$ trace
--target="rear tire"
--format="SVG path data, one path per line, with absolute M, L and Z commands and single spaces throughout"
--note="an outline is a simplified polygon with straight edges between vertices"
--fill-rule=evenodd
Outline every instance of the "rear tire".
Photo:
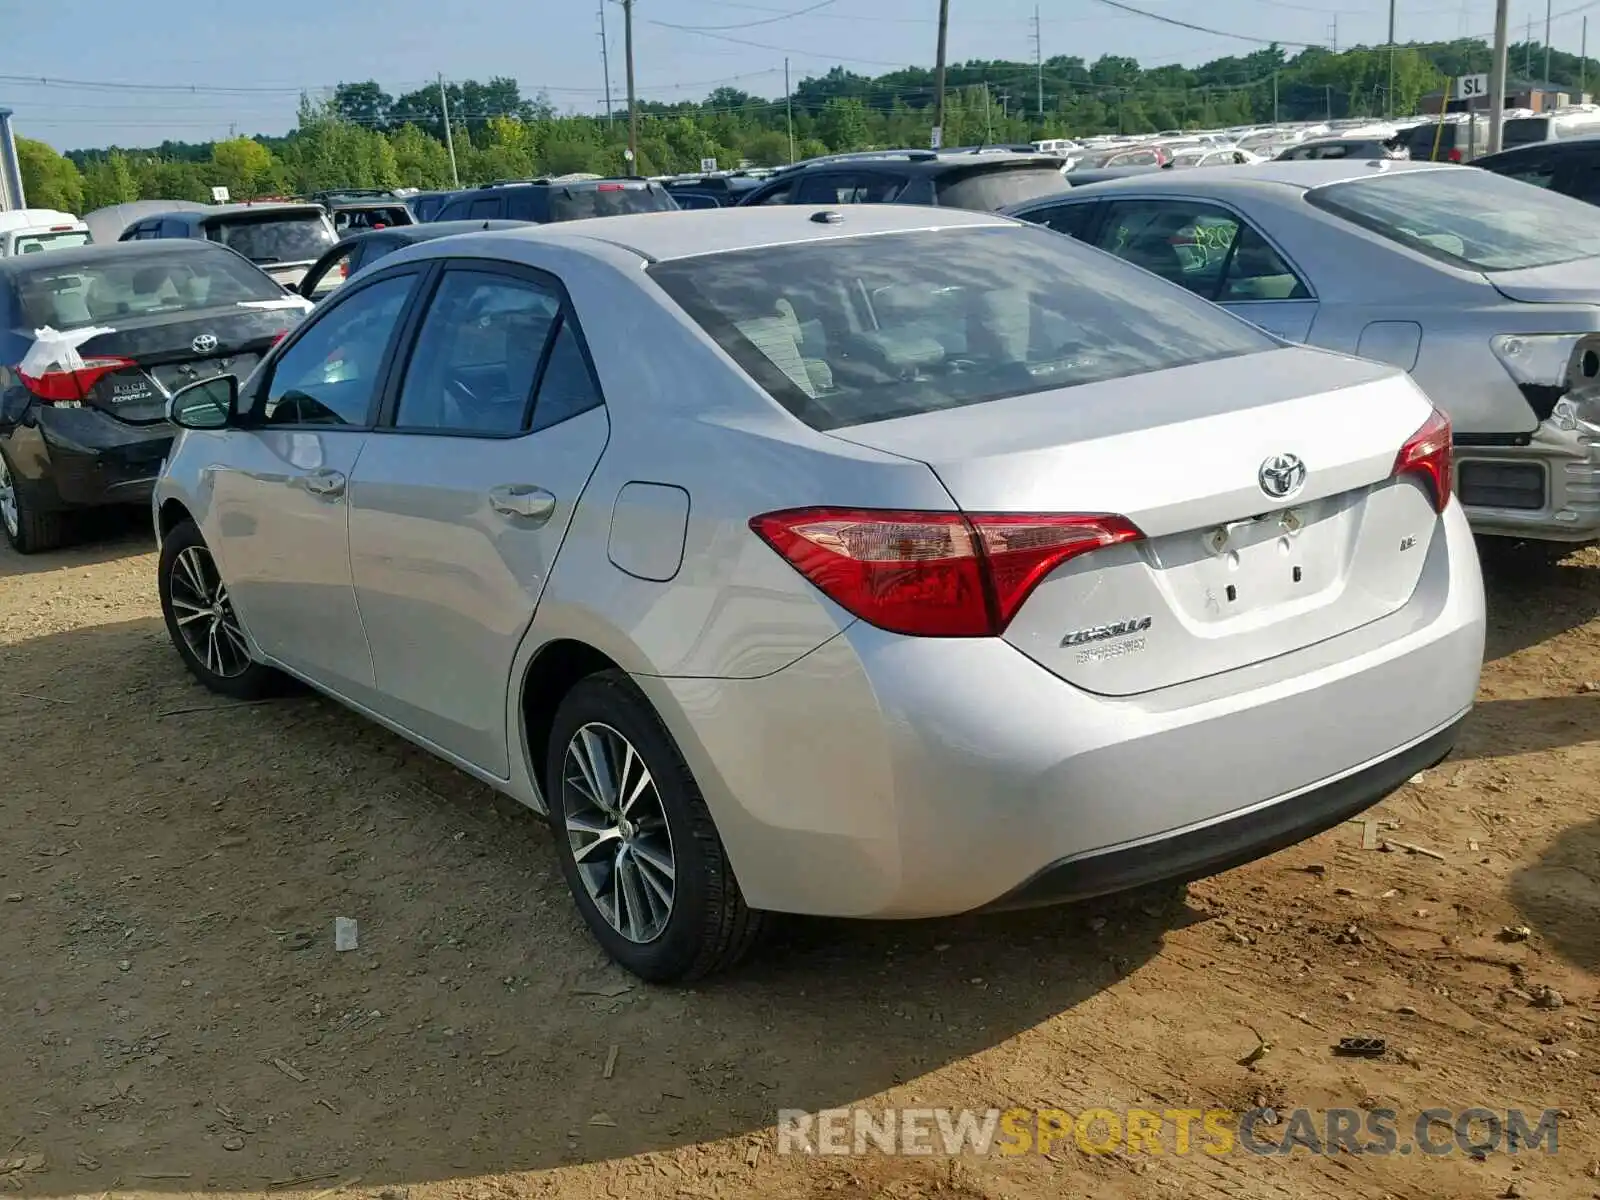
M 283 676 L 250 657 L 247 640 L 202 534 L 192 520 L 185 520 L 172 529 L 162 542 L 158 570 L 159 599 L 170 638 L 189 671 L 210 690 L 240 700 L 254 700 L 270 694 L 280 687 Z
M 747 907 L 699 787 L 660 718 L 625 673 L 613 669 L 583 679 L 562 699 L 552 727 L 545 773 L 545 792 L 562 871 L 583 919 L 606 952 L 628 971 L 650 982 L 679 982 L 703 977 L 733 967 L 758 942 L 766 916 Z
M 0 526 L 4 531 L 7 541 L 17 553 L 27 555 L 55 549 L 62 545 L 66 538 L 66 513 L 36 510 L 20 485 L 4 452 L 0 450 Z

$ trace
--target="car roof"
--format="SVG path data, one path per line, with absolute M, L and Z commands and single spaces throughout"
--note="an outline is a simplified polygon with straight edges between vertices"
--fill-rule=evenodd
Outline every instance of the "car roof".
M 939 174 L 959 169 L 1027 166 L 1058 169 L 1066 160 L 1063 154 L 981 149 L 959 151 L 903 150 L 869 152 L 823 157 L 780 169 L 774 179 L 790 179 L 804 173 L 842 168 L 889 171 L 899 174 Z
M 101 262 L 156 256 L 176 257 L 209 254 L 225 254 L 245 260 L 234 251 L 218 243 L 188 238 L 148 239 L 123 242 L 93 243 L 89 245 L 52 250 L 48 254 L 0 258 L 0 273 L 16 273 L 24 269 L 43 265 L 53 268 L 94 265 Z
M 267 212 L 300 212 L 322 214 L 326 211 L 321 205 L 311 201 L 299 202 L 275 202 L 225 204 L 208 206 L 204 210 L 191 214 L 200 217 L 223 216 Z
M 1463 169 L 1455 164 L 1391 160 L 1341 159 L 1273 160 L 1242 168 L 1236 165 L 1188 168 L 1180 172 L 1159 171 L 1081 185 L 1067 195 L 1088 189 L 1097 194 L 1130 189 L 1182 191 L 1193 187 L 1247 191 L 1275 185 L 1306 190 L 1365 177 L 1417 171 Z M 1027 207 L 1041 202 L 1029 201 Z
M 480 218 L 393 226 L 377 229 L 362 229 L 346 233 L 326 254 L 372 239 L 376 239 L 405 244 L 411 244 L 463 233 L 526 228 L 529 222 L 505 219 L 484 219 Z
M 1497 158 L 1542 150 L 1593 147 L 1600 146 L 1600 135 L 1588 135 L 1579 137 L 1563 138 L 1545 141 L 1537 141 L 1503 149 L 1492 155 L 1482 156 Z
M 508 223 L 514 227 L 495 234 L 497 238 L 606 243 L 632 252 L 647 260 L 661 261 L 780 245 L 837 240 L 851 237 L 941 229 L 1013 226 L 1017 223 L 998 215 L 951 208 L 888 204 L 851 204 L 835 206 L 787 205 L 724 208 L 621 215 L 546 224 Z M 813 220 L 822 211 L 839 214 L 838 222 Z

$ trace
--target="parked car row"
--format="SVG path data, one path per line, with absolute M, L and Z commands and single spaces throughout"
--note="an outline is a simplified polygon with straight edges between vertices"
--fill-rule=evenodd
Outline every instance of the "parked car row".
M 0 260 L 0 298 L 15 338 L 0 365 L 0 515 L 19 549 L 50 545 L 71 505 L 147 497 L 161 544 L 156 586 L 173 648 L 198 681 L 224 695 L 255 698 L 293 678 L 341 701 L 548 817 L 576 908 L 608 955 L 647 980 L 688 980 L 735 964 L 775 912 L 897 919 L 1051 903 L 1217 872 L 1341 823 L 1449 753 L 1476 692 L 1486 620 L 1473 531 L 1570 545 L 1600 537 L 1600 210 L 1492 171 L 1377 157 L 1144 170 L 1084 184 L 1053 153 L 984 148 L 834 156 L 771 174 L 730 206 L 683 212 L 666 182 L 593 178 L 510 182 L 452 196 L 435 222 L 335 231 L 325 206 L 316 261 L 269 252 L 256 226 L 299 219 L 280 206 L 190 212 L 141 214 L 124 243 Z

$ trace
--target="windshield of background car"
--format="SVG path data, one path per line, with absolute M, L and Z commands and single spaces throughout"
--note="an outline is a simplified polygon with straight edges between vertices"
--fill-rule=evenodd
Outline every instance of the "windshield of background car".
M 155 254 L 55 267 L 49 265 L 55 255 L 39 255 L 38 266 L 14 275 L 24 327 L 66 330 L 100 324 L 115 324 L 119 318 L 183 312 L 246 302 L 283 300 L 283 289 L 259 271 L 234 256 L 219 251 L 187 255 Z
M 548 195 L 551 221 L 564 221 L 596 217 L 676 210 L 679 206 L 665 189 L 644 184 L 603 183 L 573 186 L 551 185 Z
M 1036 166 L 1032 167 L 982 171 L 977 173 L 941 178 L 937 183 L 937 202 L 942 206 L 981 211 L 994 211 L 1040 197 L 1066 191 L 1069 187 L 1058 166 Z
M 1450 168 L 1372 176 L 1317 188 L 1306 193 L 1310 203 L 1405 246 L 1455 266 L 1486 272 L 1517 270 L 1569 262 L 1600 255 L 1600 207 L 1477 168 Z
M 58 249 L 88 245 L 92 242 L 91 234 L 86 230 L 61 232 L 22 232 L 14 236 L 11 251 L 15 256 L 37 253 L 47 250 Z
M 313 261 L 319 257 L 338 240 L 327 218 L 320 212 L 279 214 L 246 214 L 212 219 L 205 224 L 207 239 L 225 244 L 254 262 L 263 264 Z
M 923 413 L 1274 349 L 1279 343 L 1228 313 L 1133 267 L 1036 226 L 1007 226 L 825 240 L 667 261 L 648 268 L 649 274 L 766 392 L 799 419 L 819 430 Z

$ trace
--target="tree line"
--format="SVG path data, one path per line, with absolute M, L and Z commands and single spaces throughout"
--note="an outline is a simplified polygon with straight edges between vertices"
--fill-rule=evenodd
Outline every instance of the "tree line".
M 217 185 L 237 200 L 348 187 L 429 189 L 570 172 L 657 174 L 698 170 L 701 163 L 775 165 L 828 152 L 928 144 L 935 113 L 933 71 L 914 66 L 869 78 L 837 67 L 801 81 L 789 97 L 771 101 L 731 87 L 718 88 L 701 101 L 640 102 L 638 162 L 628 164 L 626 115 L 619 103 L 614 116 L 558 112 L 545 94 L 527 97 L 513 78 L 468 81 L 392 96 L 373 81 L 340 84 L 326 100 L 302 99 L 296 128 L 284 137 L 239 137 L 208 143 L 165 142 L 155 147 L 82 149 L 62 155 L 40 141 L 17 139 L 29 204 L 81 212 L 138 199 L 208 200 Z M 948 146 L 1031 141 L 1042 137 L 1081 136 L 1415 112 L 1424 96 L 1442 90 L 1452 76 L 1487 72 L 1491 50 L 1479 39 L 1399 46 L 1388 47 L 1307 48 L 1290 57 L 1276 44 L 1243 56 L 1225 56 L 1194 68 L 1172 65 L 1145 69 L 1131 56 L 1054 57 L 1037 64 L 992 60 L 972 60 L 947 69 L 943 143 Z M 1580 79 L 1600 78 L 1600 63 L 1552 51 L 1551 81 L 1575 89 Z M 1511 47 L 1511 64 L 1543 62 L 1544 48 L 1530 43 Z M 448 105 L 454 164 L 442 117 Z

